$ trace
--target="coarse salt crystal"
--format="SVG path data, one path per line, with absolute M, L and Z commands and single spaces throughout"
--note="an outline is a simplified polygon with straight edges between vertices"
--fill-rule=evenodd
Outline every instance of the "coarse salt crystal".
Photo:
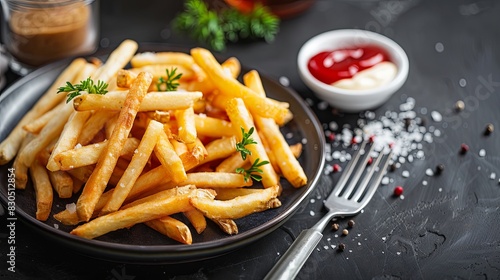
M 486 151 L 483 149 L 482 148 L 479 152 L 479 156 L 482 157 L 484 157 L 486 155 Z
M 59 229 L 59 225 L 58 224 L 54 224 L 54 228 L 57 229 Z
M 315 216 L 315 212 L 311 210 L 310 212 L 310 216 Z
M 431 176 L 435 175 L 434 174 L 433 170 L 429 168 L 427 168 L 425 173 L 427 174 L 425 175 Z
M 442 116 L 439 112 L 435 111 L 432 111 L 431 114 L 431 118 L 436 122 L 441 122 L 442 120 Z
M 74 149 L 78 149 L 82 147 L 83 146 L 79 143 L 75 145 Z
M 490 175 L 490 179 L 493 180 L 496 178 L 496 173 L 491 173 Z
M 76 204 L 74 203 L 70 203 L 72 204 L 66 204 L 66 210 L 68 210 L 68 212 L 72 214 L 76 212 Z
M 402 172 L 402 176 L 406 178 L 410 176 L 410 175 L 409 171 L 406 170 Z

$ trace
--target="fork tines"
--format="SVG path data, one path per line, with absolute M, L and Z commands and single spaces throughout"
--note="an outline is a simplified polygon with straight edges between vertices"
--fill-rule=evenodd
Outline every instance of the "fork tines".
M 383 150 L 378 152 L 378 156 L 372 159 L 372 163 L 369 165 L 369 161 L 372 156 L 375 146 L 371 141 L 365 140 L 360 144 L 359 148 L 346 167 L 333 190 L 335 196 L 341 196 L 347 199 L 360 202 L 365 197 L 371 197 L 380 183 L 387 167 L 392 157 L 392 150 L 388 153 Z M 367 188 L 367 186 L 372 186 L 371 188 Z M 383 157 L 386 160 L 382 161 Z M 360 183 L 359 181 L 363 177 Z

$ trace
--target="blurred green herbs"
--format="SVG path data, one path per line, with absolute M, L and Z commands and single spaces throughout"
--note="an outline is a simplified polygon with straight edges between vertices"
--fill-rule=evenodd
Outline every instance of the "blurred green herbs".
M 215 51 L 221 51 L 225 49 L 227 42 L 236 42 L 240 40 L 257 39 L 263 39 L 268 42 L 273 41 L 279 29 L 279 20 L 275 15 L 271 14 L 267 8 L 261 5 L 256 5 L 252 12 L 248 13 L 243 13 L 234 8 L 227 7 L 217 11 L 210 9 L 203 0 L 187 0 L 185 3 L 185 10 L 174 18 L 174 28 L 179 31 L 189 34 L 196 40 L 207 45 Z

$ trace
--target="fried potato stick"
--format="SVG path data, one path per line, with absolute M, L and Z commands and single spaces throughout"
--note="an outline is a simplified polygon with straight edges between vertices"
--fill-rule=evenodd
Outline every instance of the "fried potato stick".
M 162 111 L 184 109 L 192 107 L 195 101 L 201 98 L 203 94 L 200 92 L 174 91 L 170 92 L 149 92 L 144 99 L 139 107 L 139 111 Z M 105 95 L 97 95 L 93 94 L 87 95 L 82 95 L 75 98 L 73 102 L 74 109 L 78 111 L 97 110 L 120 110 L 124 105 L 126 94 L 126 92 L 111 92 Z
M 192 244 L 192 235 L 190 230 L 188 226 L 182 222 L 169 216 L 167 216 L 154 220 L 146 221 L 145 224 L 150 227 L 174 240 L 184 244 Z
M 125 101 L 124 106 L 120 112 L 116 127 L 106 147 L 100 156 L 97 165 L 85 186 L 77 202 L 77 211 L 78 215 L 82 220 L 87 221 L 91 218 L 95 207 L 107 184 L 110 178 L 117 160 L 132 127 L 133 123 L 141 102 L 144 97 L 153 77 L 148 73 L 143 72 L 139 74 L 137 79 L 134 81 Z
M 84 238 L 91 239 L 102 235 L 109 232 L 124 228 L 130 227 L 136 224 L 160 218 L 177 213 L 186 211 L 192 208 L 188 198 L 194 195 L 205 197 L 205 196 L 198 194 L 204 190 L 191 190 L 183 192 L 179 191 L 175 194 L 168 197 L 163 197 L 146 202 L 137 204 L 133 206 L 96 218 L 91 221 L 79 226 L 71 231 L 70 233 Z
M 192 196 L 190 199 L 191 204 L 200 211 L 207 217 L 211 219 L 238 219 L 254 213 L 263 211 L 272 207 L 268 202 L 272 199 L 277 197 L 279 190 L 279 186 L 275 186 L 259 190 L 259 192 L 252 193 L 244 196 L 240 196 L 233 199 L 223 201 L 219 200 L 214 200 L 206 197 Z
M 198 234 L 200 234 L 205 230 L 207 225 L 205 217 L 202 212 L 196 209 L 197 208 L 191 208 L 193 209 L 183 212 L 183 215 L 187 218 Z
M 175 151 L 172 145 L 163 130 L 159 136 L 158 140 L 154 149 L 155 154 L 167 173 L 169 178 L 172 178 L 172 181 L 176 183 L 186 180 L 187 176 L 183 163 L 181 159 Z
M 108 140 L 103 142 L 96 143 L 72 149 L 61 153 L 55 157 L 56 162 L 58 162 L 61 170 L 68 170 L 97 163 L 100 155 L 105 148 L 108 144 Z M 137 148 L 140 142 L 137 138 L 127 138 L 123 148 L 122 149 L 119 154 L 121 156 L 128 155 L 132 155 Z
M 36 219 L 42 221 L 46 221 L 50 214 L 52 206 L 53 200 L 53 192 L 49 177 L 47 171 L 43 165 L 38 162 L 38 160 L 35 160 L 30 168 L 30 174 L 33 181 L 33 186 L 35 191 L 36 205 Z

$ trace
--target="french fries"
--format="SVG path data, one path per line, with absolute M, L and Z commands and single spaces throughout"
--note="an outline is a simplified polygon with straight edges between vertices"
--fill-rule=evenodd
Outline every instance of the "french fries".
M 142 223 L 168 238 L 187 245 L 193 242 L 192 228 L 198 234 L 202 234 L 210 223 L 229 235 L 237 234 L 239 220 L 249 215 L 281 206 L 280 194 L 283 186 L 280 175 L 294 187 L 301 187 L 308 182 L 297 159 L 302 150 L 301 144 L 289 145 L 278 128 L 293 117 L 286 103 L 267 97 L 257 72 L 252 70 L 244 76 L 244 84 L 236 80 L 242 67 L 234 56 L 219 64 L 208 50 L 196 48 L 189 53 L 171 52 L 135 54 L 138 44 L 126 39 L 103 64 L 88 63 L 81 59 L 75 59 L 0 145 L 0 164 L 6 164 L 15 157 L 16 186 L 21 190 L 26 188 L 30 175 L 33 183 L 36 202 L 35 218 L 45 222 L 51 215 L 62 224 L 74 227 L 70 233 L 88 239 L 97 238 L 109 232 L 126 228 Z M 111 84 L 106 95 L 81 93 L 67 104 L 63 94 L 56 94 L 58 88 L 67 82 L 76 83 L 89 77 Z M 165 69 L 179 73 L 177 90 L 161 91 L 156 84 L 158 78 L 167 79 Z M 73 197 L 64 210 L 54 213 L 52 208 L 54 192 L 63 200 Z M 243 138 L 251 129 L 250 142 L 243 145 Z M 242 149 L 250 152 L 245 160 L 242 155 Z M 124 68 L 129 62 L 133 68 Z M 263 164 L 255 167 L 257 160 Z

